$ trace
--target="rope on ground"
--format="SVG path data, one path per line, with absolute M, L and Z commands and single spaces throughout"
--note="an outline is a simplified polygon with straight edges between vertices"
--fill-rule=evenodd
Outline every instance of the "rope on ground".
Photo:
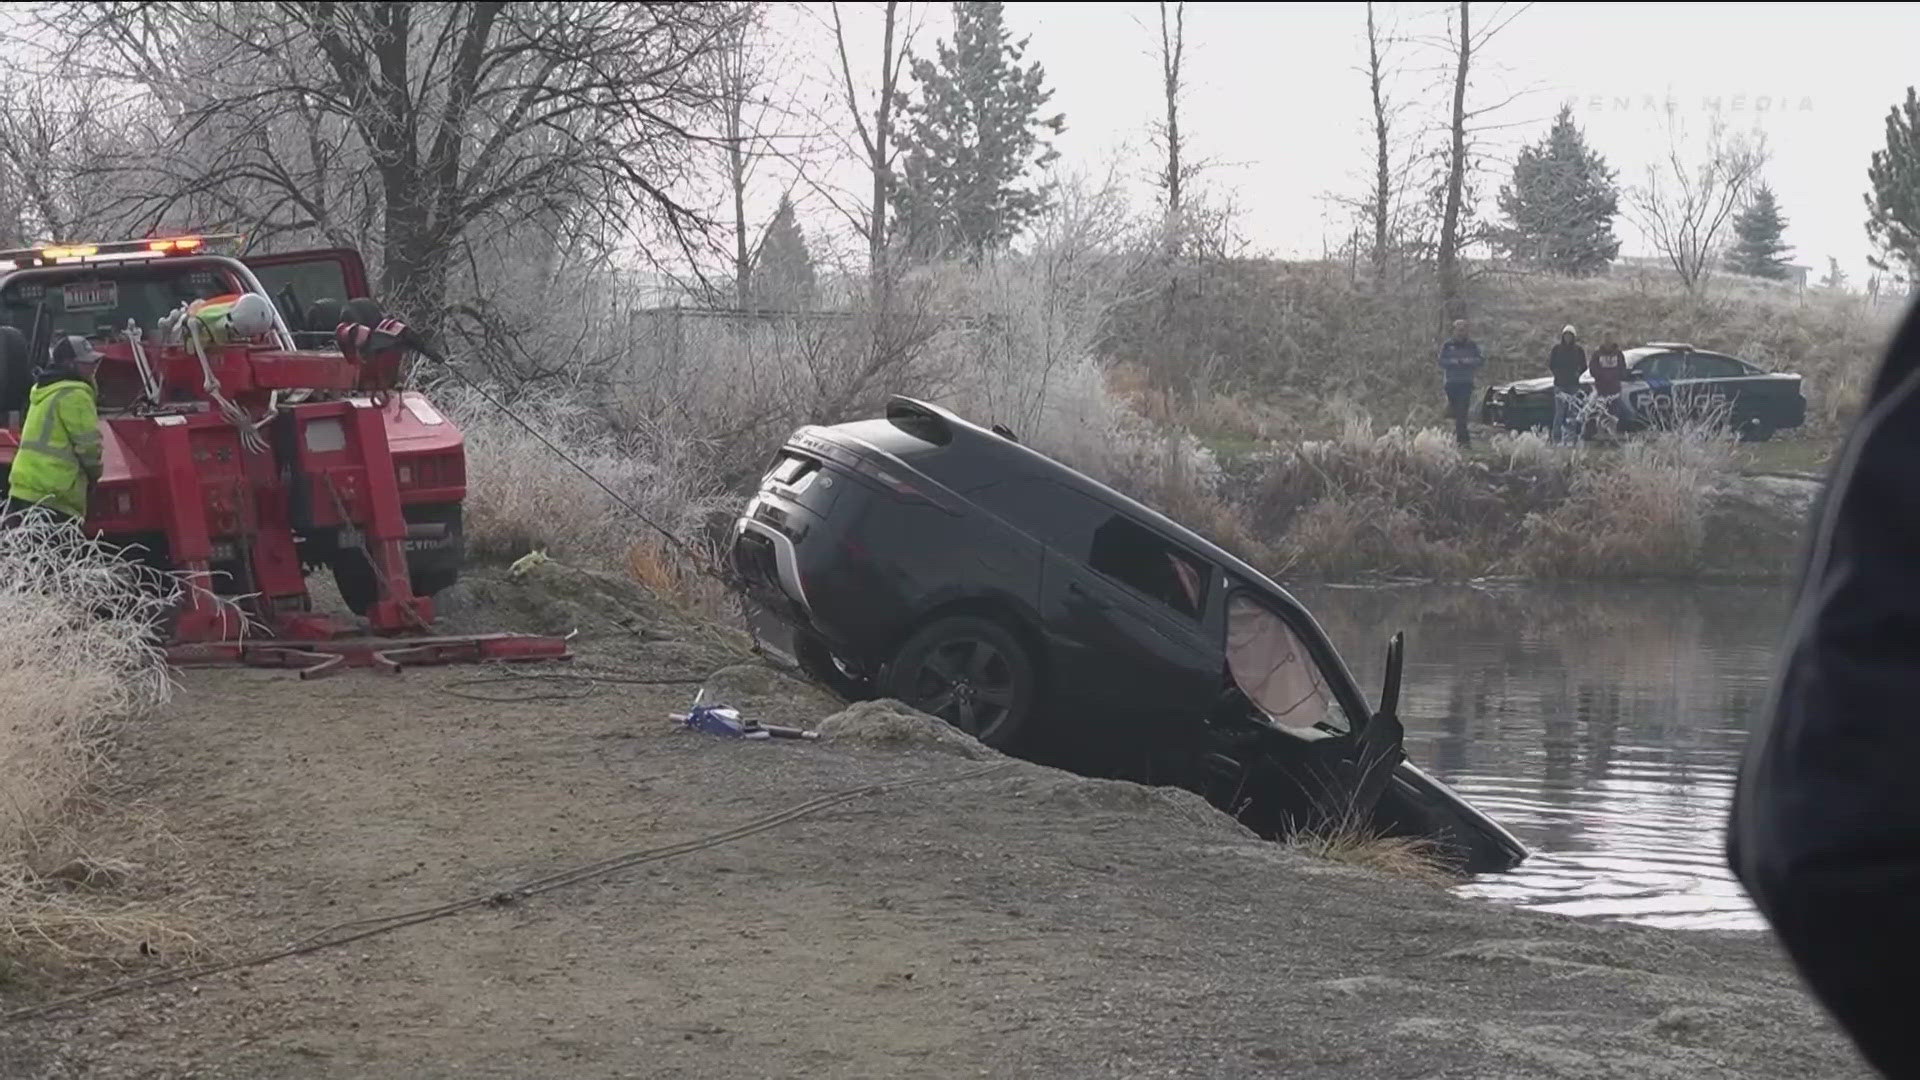
M 541 701 L 570 701 L 591 697 L 608 685 L 643 686 L 699 685 L 707 680 L 703 675 L 656 676 L 635 674 L 626 669 L 577 667 L 566 671 L 524 671 L 508 668 L 498 674 L 460 680 L 448 684 L 442 689 L 447 695 L 466 700 L 497 703 L 519 703 Z M 495 694 L 469 688 L 519 684 L 523 687 L 542 683 L 554 685 L 574 685 L 578 691 L 549 691 L 508 694 Z
M 921 787 L 946 785 L 980 778 L 1013 768 L 1016 762 L 1008 761 L 951 775 L 886 781 L 821 796 L 725 830 L 689 841 L 626 853 L 528 881 L 513 887 L 394 915 L 339 923 L 319 931 L 286 948 L 232 960 L 161 971 L 69 997 L 0 1014 L 0 1023 L 16 1023 L 138 992 L 266 964 L 343 945 L 483 907 L 505 907 L 532 897 L 643 864 L 670 859 L 744 839 L 857 799 Z

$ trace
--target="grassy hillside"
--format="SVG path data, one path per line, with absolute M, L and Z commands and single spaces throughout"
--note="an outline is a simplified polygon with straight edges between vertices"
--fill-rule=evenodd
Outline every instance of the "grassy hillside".
M 1194 268 L 1176 283 L 1174 304 L 1161 292 L 1142 292 L 1117 308 L 1103 346 L 1120 371 L 1119 384 L 1151 414 L 1188 425 L 1207 443 L 1230 456 L 1262 441 L 1333 434 L 1344 421 L 1334 402 L 1351 403 L 1384 423 L 1423 426 L 1442 422 L 1444 409 L 1432 356 L 1443 333 L 1437 298 L 1428 284 L 1417 280 L 1378 289 L 1350 278 L 1342 266 L 1249 260 Z M 1808 426 L 1788 439 L 1831 441 L 1858 409 L 1863 388 L 1901 312 L 1893 303 L 1872 307 L 1862 297 L 1811 290 L 1801 293 L 1750 279 L 1715 278 L 1701 295 L 1690 295 L 1669 276 L 1639 271 L 1592 279 L 1484 273 L 1469 285 L 1468 318 L 1488 358 L 1481 385 L 1545 374 L 1545 358 L 1563 325 L 1573 324 L 1590 347 L 1612 332 L 1625 348 L 1651 341 L 1681 341 L 1732 353 L 1772 369 L 1803 373 L 1810 408 Z

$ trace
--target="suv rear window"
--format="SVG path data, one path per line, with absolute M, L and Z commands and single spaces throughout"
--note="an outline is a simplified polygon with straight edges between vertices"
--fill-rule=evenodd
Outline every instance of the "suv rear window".
M 1116 515 L 1095 530 L 1088 562 L 1093 570 L 1131 588 L 1189 618 L 1197 619 L 1205 609 L 1210 576 L 1205 564 L 1136 522 Z

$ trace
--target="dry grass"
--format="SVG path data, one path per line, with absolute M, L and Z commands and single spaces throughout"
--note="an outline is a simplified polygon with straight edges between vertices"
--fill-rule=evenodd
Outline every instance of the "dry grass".
M 1263 465 L 1256 488 L 1240 502 L 1252 531 L 1272 546 L 1275 564 L 1287 571 L 1324 576 L 1379 574 L 1446 579 L 1506 574 L 1564 578 L 1604 578 L 1687 574 L 1698 567 L 1714 489 L 1736 470 L 1736 445 L 1720 426 L 1705 418 L 1611 444 L 1557 449 L 1533 434 L 1497 434 L 1477 454 L 1462 453 L 1440 429 L 1377 428 L 1365 415 L 1348 409 L 1334 438 L 1298 442 L 1278 449 Z
M 459 421 L 466 439 L 468 492 L 465 508 L 466 541 L 472 557 L 506 562 L 536 550 L 605 569 L 625 564 L 634 541 L 652 530 L 621 502 L 690 543 L 698 539 L 707 520 L 721 505 L 708 470 L 687 443 L 638 427 L 616 434 L 603 415 L 578 398 L 558 393 L 525 396 L 510 403 L 513 412 L 619 496 L 617 500 L 478 394 L 454 388 L 436 392 L 435 400 Z
M 1699 567 L 1713 486 L 1733 471 L 1734 441 L 1708 426 L 1655 433 L 1628 442 L 1614 451 L 1587 451 L 1564 501 L 1526 517 L 1516 565 L 1532 575 L 1558 577 L 1665 576 L 1687 573 Z
M 118 895 L 122 884 L 142 867 L 125 861 L 101 859 L 69 861 L 45 876 L 20 865 L 0 868 L 0 953 L 34 954 L 74 959 L 127 958 L 138 955 L 189 956 L 202 952 L 204 943 L 181 912 L 172 905 Z
M 736 602 L 722 580 L 709 572 L 720 557 L 719 553 L 697 550 L 699 559 L 672 548 L 661 539 L 646 539 L 634 543 L 628 550 L 626 569 L 633 579 L 654 593 L 686 611 L 715 620 L 724 619 L 734 612 Z
M 173 685 L 157 642 L 157 629 L 172 603 L 174 582 L 123 561 L 67 523 L 29 522 L 0 532 L 0 648 L 0 947 L 45 946 L 62 953 L 119 952 L 141 942 L 170 948 L 192 939 L 165 910 L 113 895 L 133 867 L 113 859 L 75 854 L 82 795 L 107 771 L 104 752 L 115 725 L 146 715 L 168 700 Z
M 1436 841 L 1423 837 L 1388 836 L 1361 826 L 1347 824 L 1290 834 L 1282 843 L 1289 849 L 1313 858 L 1361 868 L 1399 878 L 1442 887 L 1458 884 L 1461 878 L 1449 868 L 1444 848 Z

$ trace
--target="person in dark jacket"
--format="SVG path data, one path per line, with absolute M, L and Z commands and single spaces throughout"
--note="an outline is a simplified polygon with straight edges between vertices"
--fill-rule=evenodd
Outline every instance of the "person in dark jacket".
M 1580 379 L 1587 369 L 1588 361 L 1585 351 L 1578 343 L 1576 330 L 1571 324 L 1563 328 L 1559 341 L 1550 352 L 1548 367 L 1553 378 L 1554 400 L 1551 437 L 1554 444 L 1570 444 L 1578 441 L 1578 430 L 1569 432 L 1569 420 L 1580 413 L 1582 390 Z
M 1878 1070 L 1892 1077 L 1920 1077 L 1920 1039 L 1915 1036 L 1909 993 L 1920 964 L 1920 921 L 1913 916 L 1920 881 L 1920 665 L 1920 488 L 1914 484 L 1914 464 L 1920 461 L 1920 306 L 1910 311 L 1871 388 L 1869 400 L 1820 499 L 1769 710 L 1753 734 L 1733 803 L 1728 842 L 1729 862 L 1812 990 Z
M 1443 374 L 1443 385 L 1448 400 L 1449 412 L 1454 422 L 1457 443 L 1463 448 L 1469 445 L 1468 415 L 1474 388 L 1474 372 L 1485 362 L 1479 347 L 1467 334 L 1466 320 L 1456 320 L 1453 324 L 1453 336 L 1441 346 L 1437 360 Z
M 1594 400 L 1602 405 L 1617 420 L 1624 421 L 1630 415 L 1627 403 L 1622 391 L 1627 369 L 1624 354 L 1612 335 L 1604 335 L 1602 344 L 1593 354 L 1590 363 Z

